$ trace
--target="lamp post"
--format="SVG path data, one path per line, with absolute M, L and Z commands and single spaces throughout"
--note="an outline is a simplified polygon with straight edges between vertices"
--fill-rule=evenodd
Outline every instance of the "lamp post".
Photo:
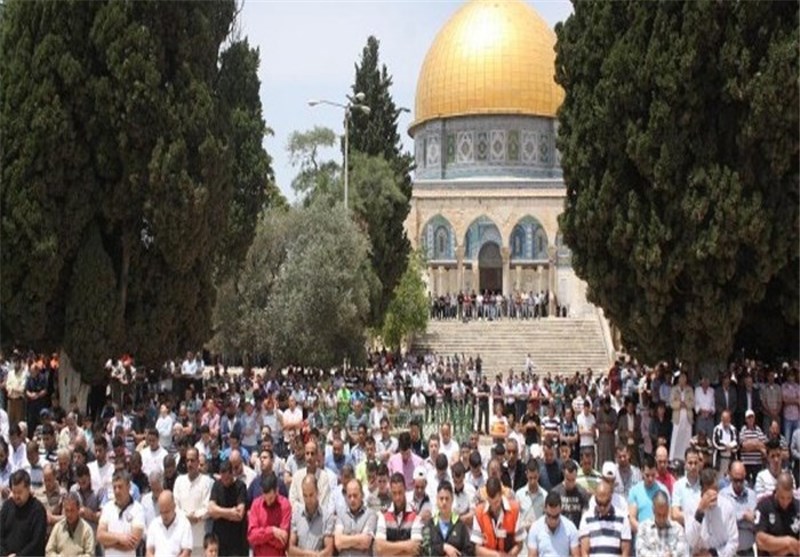
M 347 102 L 345 104 L 323 99 L 321 100 L 309 100 L 308 104 L 312 107 L 322 104 L 337 107 L 343 109 L 344 113 L 344 138 L 345 142 L 344 149 L 344 203 L 345 211 L 348 211 L 349 181 L 349 124 L 350 116 L 353 110 L 359 110 L 367 116 L 372 112 L 369 106 L 362 104 L 365 98 L 365 94 L 361 91 L 352 96 L 346 95 Z

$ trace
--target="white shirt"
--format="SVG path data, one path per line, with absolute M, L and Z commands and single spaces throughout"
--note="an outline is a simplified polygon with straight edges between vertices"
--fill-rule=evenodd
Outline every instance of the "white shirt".
M 9 436 L 9 420 L 7 412 L 0 407 L 0 435 L 8 444 L 10 439 Z
M 444 454 L 448 457 L 448 461 L 452 463 L 458 459 L 460 455 L 460 450 L 459 445 L 451 436 L 450 442 L 446 444 L 442 442 L 440 444 L 440 454 Z
M 581 447 L 592 447 L 595 443 L 594 429 L 595 423 L 595 418 L 591 413 L 587 415 L 582 411 L 577 418 L 577 423 L 579 432 L 582 430 L 591 430 L 591 433 L 579 433 L 580 444 Z
M 705 511 L 702 523 L 698 523 L 694 516 L 697 508 L 697 504 L 685 506 L 689 512 L 685 516 L 687 542 L 694 552 L 715 548 L 719 557 L 735 557 L 738 547 L 738 529 L 735 509 L 731 501 L 725 497 L 717 497 L 717 505 Z
M 149 478 L 150 472 L 157 471 L 163 472 L 163 462 L 168 453 L 162 446 L 159 446 L 158 450 L 153 452 L 149 445 L 140 451 L 142 462 L 142 470 Z
M 167 414 L 166 416 L 160 416 L 157 421 L 155 427 L 159 434 L 159 444 L 163 447 L 170 447 L 172 444 L 172 430 L 175 422 L 171 415 Z
M 152 522 L 147 531 L 147 548 L 154 550 L 155 557 L 178 557 L 183 550 L 187 550 L 191 551 L 193 548 L 193 532 L 189 521 L 180 513 L 176 512 L 174 520 L 169 527 L 165 527 L 161 515 Z
M 147 492 L 141 499 L 141 503 L 143 508 L 143 512 L 145 528 L 146 530 L 152 524 L 155 518 L 159 516 L 159 513 L 157 505 L 157 501 L 154 500 L 152 492 Z
M 192 481 L 187 474 L 181 474 L 176 479 L 173 493 L 177 511 L 187 518 L 194 517 L 202 519 L 206 518 L 213 481 L 210 477 L 204 474 L 200 474 Z M 189 523 L 191 528 L 195 547 L 201 549 L 205 530 L 205 521 L 201 520 L 194 524 Z
M 121 513 L 115 501 L 111 500 L 104 505 L 102 509 L 99 524 L 103 524 L 107 525 L 108 532 L 118 534 L 130 534 L 135 529 L 140 529 L 144 531 L 145 527 L 143 506 L 138 502 L 134 501 Z M 135 550 L 125 551 L 114 548 L 104 548 L 105 557 L 135 557 Z
M 112 492 L 112 479 L 114 470 L 114 466 L 108 459 L 103 467 L 99 467 L 97 460 L 96 460 L 89 463 L 87 466 L 90 472 L 91 482 L 93 491 L 97 492 L 101 489 L 105 489 L 109 496 Z
M 190 361 L 188 360 L 184 360 L 181 366 L 181 374 L 185 376 L 194 377 L 197 372 L 197 366 L 195 360 Z
M 701 385 L 695 388 L 695 412 L 705 411 L 709 411 L 713 414 L 715 410 L 714 388 L 713 390 L 710 386 L 705 393 Z
M 12 467 L 12 472 L 21 469 L 26 469 L 28 465 L 25 442 L 21 442 L 15 450 L 12 445 L 8 444 L 9 450 L 9 461 Z
M 421 409 L 425 407 L 426 401 L 424 395 L 420 392 L 416 392 L 411 395 L 410 402 L 412 409 Z

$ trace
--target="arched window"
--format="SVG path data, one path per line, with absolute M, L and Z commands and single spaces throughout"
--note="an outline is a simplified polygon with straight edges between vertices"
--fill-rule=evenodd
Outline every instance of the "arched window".
M 449 234 L 447 228 L 442 225 L 436 229 L 435 236 L 435 254 L 434 256 L 437 260 L 446 258 L 449 251 Z
M 540 226 L 535 229 L 534 235 L 534 259 L 545 259 L 548 257 L 547 252 L 547 238 L 544 229 Z
M 511 248 L 512 246 L 512 257 L 519 258 L 524 257 L 525 237 L 525 231 L 522 226 L 516 225 L 512 233 Z

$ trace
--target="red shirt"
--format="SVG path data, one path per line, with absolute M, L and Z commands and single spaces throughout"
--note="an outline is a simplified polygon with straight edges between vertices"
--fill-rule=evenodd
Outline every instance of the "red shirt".
M 657 474 L 656 480 L 660 482 L 668 489 L 670 496 L 672 495 L 673 487 L 676 480 L 672 474 L 667 471 L 664 475 Z
M 288 543 L 288 535 L 290 531 L 291 513 L 291 505 L 287 499 L 278 494 L 273 506 L 266 506 L 263 494 L 255 499 L 248 513 L 247 539 L 252 548 L 254 557 L 278 557 L 285 556 Z M 283 542 L 273 534 L 273 526 L 287 532 L 287 543 Z

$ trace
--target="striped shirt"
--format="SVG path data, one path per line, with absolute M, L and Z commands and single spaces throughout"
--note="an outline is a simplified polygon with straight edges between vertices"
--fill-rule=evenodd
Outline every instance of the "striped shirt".
M 554 436 L 557 440 L 560 429 L 560 420 L 558 416 L 546 416 L 541 420 L 543 431 L 556 435 Z
M 740 442 L 742 447 L 749 441 L 755 440 L 759 441 L 766 442 L 766 438 L 763 433 L 760 427 L 757 426 L 753 429 L 749 429 L 745 424 L 740 431 Z M 753 451 L 746 451 L 743 447 L 740 452 L 740 456 L 742 461 L 745 466 L 760 466 L 762 463 L 762 454 L 759 450 Z
M 631 541 L 631 530 L 629 520 L 627 516 L 617 514 L 612 506 L 607 514 L 599 517 L 596 512 L 592 514 L 587 513 L 583 516 L 579 529 L 579 538 L 582 544 L 584 539 L 589 538 L 589 555 L 603 557 L 617 557 L 622 555 L 622 543 Z

